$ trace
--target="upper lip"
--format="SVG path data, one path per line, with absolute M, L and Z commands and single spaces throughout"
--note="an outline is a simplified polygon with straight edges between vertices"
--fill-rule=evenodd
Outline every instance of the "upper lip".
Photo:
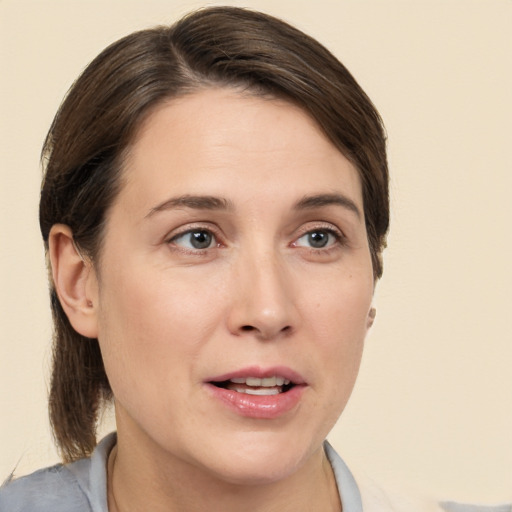
M 297 372 L 286 366 L 274 366 L 265 368 L 257 366 L 250 366 L 232 371 L 206 379 L 206 382 L 224 382 L 234 378 L 244 378 L 248 377 L 267 378 L 275 376 L 284 378 L 296 385 L 306 384 L 304 378 Z

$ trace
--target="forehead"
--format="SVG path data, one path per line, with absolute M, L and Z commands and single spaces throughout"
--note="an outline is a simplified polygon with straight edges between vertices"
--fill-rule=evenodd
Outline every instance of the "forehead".
M 324 134 L 316 122 L 302 109 L 285 100 L 264 98 L 228 89 L 208 89 L 168 101 L 155 108 L 144 121 L 128 152 L 124 167 L 125 188 L 132 191 L 140 201 L 144 194 L 153 200 L 170 193 L 174 195 L 188 193 L 256 197 L 258 192 L 266 193 L 271 185 L 274 197 L 311 193 L 315 188 L 322 192 L 350 191 L 355 202 L 362 204 L 359 176 L 355 168 Z

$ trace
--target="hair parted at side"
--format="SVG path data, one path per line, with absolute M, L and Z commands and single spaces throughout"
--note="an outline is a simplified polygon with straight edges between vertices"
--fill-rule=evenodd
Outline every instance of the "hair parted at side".
M 345 67 L 318 42 L 279 19 L 255 11 L 232 7 L 212 7 L 191 13 L 170 27 L 158 27 L 133 33 L 112 44 L 90 63 L 70 89 L 51 126 L 43 148 L 44 175 L 40 205 L 40 225 L 47 252 L 50 228 L 58 222 L 71 227 L 75 242 L 81 253 L 95 264 L 100 260 L 103 229 L 109 208 L 120 189 L 124 154 L 145 117 L 163 101 L 210 87 L 234 87 L 252 94 L 288 99 L 308 112 L 338 149 L 355 165 L 361 179 L 367 231 L 375 279 L 382 275 L 381 257 L 389 222 L 388 176 L 384 129 L 379 115 L 369 99 Z M 51 304 L 54 322 L 53 364 L 49 402 L 50 417 L 56 441 L 64 461 L 71 461 L 90 454 L 96 444 L 96 423 L 101 406 L 112 398 L 97 339 L 85 338 L 73 330 L 61 306 L 54 287 L 50 282 Z

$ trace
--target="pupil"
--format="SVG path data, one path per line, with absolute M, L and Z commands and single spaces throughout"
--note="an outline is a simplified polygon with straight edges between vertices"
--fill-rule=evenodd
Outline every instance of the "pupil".
M 206 231 L 199 231 L 191 233 L 191 244 L 194 248 L 199 249 L 204 249 L 209 247 L 211 243 L 212 239 L 212 235 Z
M 308 236 L 310 245 L 315 248 L 320 248 L 325 247 L 328 241 L 328 234 L 324 232 L 318 231 L 319 232 L 314 232 L 309 234 Z

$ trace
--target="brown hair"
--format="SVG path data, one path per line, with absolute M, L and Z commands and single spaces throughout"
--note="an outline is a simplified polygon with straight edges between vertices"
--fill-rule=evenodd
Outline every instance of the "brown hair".
M 381 256 L 389 221 L 388 176 L 384 132 L 380 116 L 369 99 L 344 66 L 318 42 L 282 21 L 261 13 L 233 7 L 214 7 L 191 13 L 170 27 L 159 27 L 133 33 L 112 44 L 93 60 L 73 85 L 54 119 L 43 148 L 45 172 L 40 200 L 40 225 L 46 248 L 51 227 L 57 223 L 67 224 L 72 230 L 75 243 L 82 253 L 96 262 L 100 254 L 103 227 L 108 209 L 119 190 L 123 154 L 145 116 L 157 105 L 167 99 L 212 86 L 242 87 L 252 93 L 284 98 L 300 106 L 316 120 L 327 136 L 356 167 L 361 177 L 367 231 L 375 278 L 382 275 Z M 49 401 L 50 417 L 55 438 L 64 460 L 70 461 L 90 454 L 96 443 L 96 421 L 102 404 L 112 398 L 97 339 L 86 339 L 73 330 L 59 302 L 54 286 L 50 282 L 54 329 L 53 367 Z

